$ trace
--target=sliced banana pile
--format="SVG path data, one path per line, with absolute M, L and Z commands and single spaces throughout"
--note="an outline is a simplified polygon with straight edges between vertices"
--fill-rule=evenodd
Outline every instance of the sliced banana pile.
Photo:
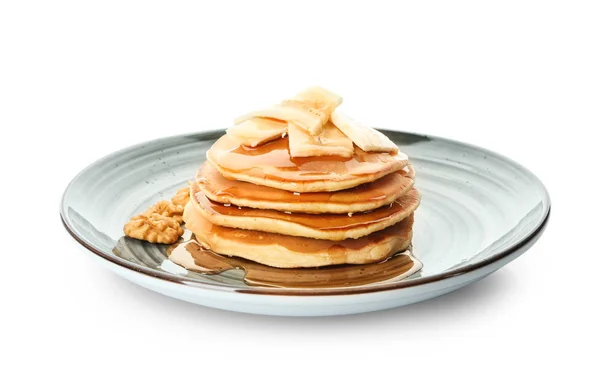
M 292 157 L 336 156 L 351 157 L 354 152 L 354 145 L 367 152 L 381 152 L 396 153 L 399 149 L 392 141 L 383 134 L 348 117 L 335 109 L 342 103 L 343 98 L 336 94 L 323 88 L 315 86 L 307 89 L 290 99 L 283 101 L 277 105 L 248 113 L 235 119 L 235 126 L 228 129 L 227 134 L 238 141 L 243 145 L 253 147 L 281 138 L 288 136 L 290 153 Z

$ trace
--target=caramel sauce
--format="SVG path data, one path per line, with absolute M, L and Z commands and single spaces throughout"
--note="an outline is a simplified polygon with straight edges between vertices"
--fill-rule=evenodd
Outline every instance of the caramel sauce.
M 401 169 L 408 164 L 408 157 L 402 153 L 394 155 L 386 153 L 368 153 L 355 146 L 354 156 L 347 158 L 336 156 L 327 156 L 292 158 L 289 152 L 288 143 L 288 138 L 283 138 L 252 148 L 241 144 L 225 134 L 211 148 L 207 154 L 208 160 L 227 171 L 252 175 L 266 179 L 283 181 L 304 182 L 327 180 L 350 176 L 356 176 L 381 173 L 382 171 L 391 172 Z
M 198 241 L 193 239 L 171 246 L 168 250 L 169 259 L 188 270 L 205 274 L 215 274 L 234 269 L 240 269 L 245 272 L 244 281 L 247 285 L 260 286 L 296 288 L 328 288 L 356 286 L 391 280 L 397 281 L 410 276 L 422 268 L 422 263 L 412 256 L 408 250 L 378 263 L 359 265 L 342 265 L 314 268 L 286 269 L 271 267 L 240 258 L 222 256 L 202 247 Z
M 385 201 L 390 197 L 398 197 L 407 192 L 413 185 L 410 165 L 397 172 L 389 174 L 378 180 L 345 190 L 330 192 L 308 192 L 304 193 L 288 191 L 241 181 L 237 181 L 224 178 L 212 164 L 206 162 L 196 174 L 196 180 L 204 189 L 211 193 L 210 197 L 216 196 L 215 199 L 220 202 L 228 203 L 232 200 L 243 199 L 251 201 L 276 202 L 294 202 L 340 204 L 355 204 L 369 202 Z

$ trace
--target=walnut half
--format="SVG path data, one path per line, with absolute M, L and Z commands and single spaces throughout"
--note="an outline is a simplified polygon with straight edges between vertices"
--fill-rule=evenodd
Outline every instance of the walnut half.
M 176 205 L 166 200 L 162 200 L 157 203 L 148 209 L 143 215 L 150 216 L 155 213 L 166 217 L 175 219 L 180 225 L 183 221 L 182 216 L 183 214 L 184 206 Z
M 183 211 L 190 198 L 189 193 L 189 188 L 185 187 L 177 191 L 174 197 L 170 201 L 162 200 L 156 203 L 142 214 L 134 217 L 126 223 L 123 230 L 126 236 L 154 243 L 169 244 L 175 243 L 183 233 L 183 229 L 179 226 L 183 223 Z
M 190 191 L 189 187 L 185 187 L 180 189 L 179 189 L 173 197 L 172 196 L 171 202 L 175 205 L 185 207 L 189 201 L 190 199 Z
M 172 244 L 178 241 L 179 237 L 184 233 L 178 221 L 174 218 L 161 215 L 157 213 L 153 213 L 147 216 L 145 215 L 137 215 L 124 225 L 124 232 L 127 236 L 138 239 L 147 241 L 153 243 Z

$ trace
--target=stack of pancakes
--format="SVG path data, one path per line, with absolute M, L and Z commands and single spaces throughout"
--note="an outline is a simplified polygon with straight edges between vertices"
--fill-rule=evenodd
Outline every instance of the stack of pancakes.
M 414 173 L 407 156 L 400 152 L 366 152 L 354 144 L 352 157 L 325 156 L 291 157 L 288 138 L 283 136 L 255 147 L 245 146 L 227 133 L 217 141 L 207 153 L 207 161 L 198 171 L 190 189 L 191 197 L 183 216 L 187 228 L 193 232 L 200 243 L 216 253 L 245 258 L 270 266 L 284 268 L 314 267 L 342 264 L 363 264 L 381 261 L 408 248 L 412 238 L 413 213 L 419 204 L 421 194 L 413 187 Z

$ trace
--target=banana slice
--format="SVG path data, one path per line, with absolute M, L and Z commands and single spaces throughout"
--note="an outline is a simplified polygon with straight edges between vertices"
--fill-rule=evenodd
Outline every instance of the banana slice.
M 325 111 L 329 116 L 334 109 L 341 105 L 343 101 L 342 97 L 326 89 L 316 86 L 308 88 L 295 96 L 293 100 L 309 102 L 311 106 L 319 110 Z
M 338 111 L 334 111 L 331 116 L 331 122 L 348 137 L 359 147 L 366 152 L 398 152 L 398 147 L 386 136 L 377 130 L 361 124 Z
M 353 142 L 347 137 L 335 126 L 331 123 L 327 123 L 320 134 L 315 136 L 311 135 L 305 130 L 292 123 L 288 123 L 288 130 L 290 155 L 293 157 L 306 157 L 334 155 L 349 158 L 353 156 L 354 150 Z
M 287 123 L 271 119 L 263 118 L 253 118 L 235 126 L 227 129 L 226 133 L 245 146 L 255 147 L 282 137 L 287 131 Z
M 304 126 L 307 125 L 315 126 L 320 124 L 320 116 L 305 109 L 298 106 L 290 105 L 276 105 L 271 107 L 251 112 L 241 116 L 235 119 L 235 124 L 239 124 L 254 118 L 268 118 L 275 119 L 287 122 L 294 122 Z
M 238 124 L 255 117 L 263 117 L 272 118 L 294 123 L 307 131 L 312 135 L 317 135 L 323 130 L 323 126 L 327 123 L 333 110 L 342 103 L 343 99 L 339 96 L 323 88 L 317 87 L 311 87 L 298 94 L 294 98 L 284 101 L 279 105 L 264 109 L 248 113 L 235 119 L 235 123 Z

